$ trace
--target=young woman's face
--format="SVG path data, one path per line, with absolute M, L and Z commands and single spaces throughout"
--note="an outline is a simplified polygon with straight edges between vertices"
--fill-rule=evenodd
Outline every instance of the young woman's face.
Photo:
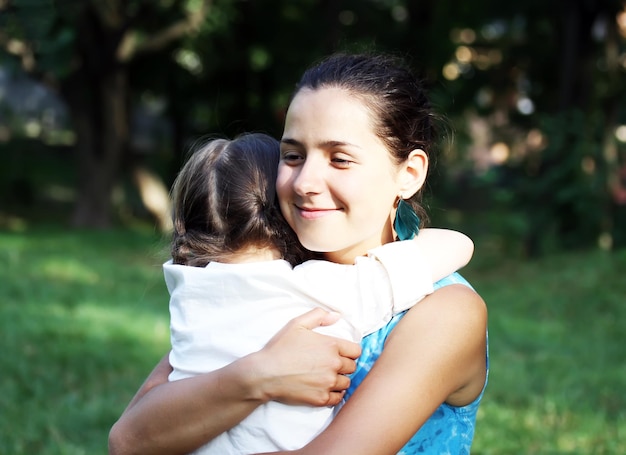
M 288 110 L 281 145 L 281 159 L 278 172 L 277 191 L 282 212 L 304 246 L 310 250 L 324 253 L 328 260 L 341 263 L 352 263 L 357 256 L 365 254 L 368 250 L 393 240 L 391 215 L 394 203 L 401 190 L 398 166 L 394 165 L 389 152 L 381 140 L 374 134 L 371 114 L 360 100 L 343 89 L 332 87 L 315 90 L 303 89 L 295 96 Z

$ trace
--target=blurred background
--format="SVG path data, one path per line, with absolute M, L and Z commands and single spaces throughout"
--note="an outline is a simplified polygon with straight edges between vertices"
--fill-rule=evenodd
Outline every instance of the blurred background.
M 460 229 L 472 236 L 477 246 L 474 260 L 464 272 L 489 304 L 492 347 L 492 380 L 481 411 L 474 450 L 478 453 L 626 453 L 626 430 L 623 391 L 626 386 L 625 334 L 626 257 L 626 3 L 622 0 L 526 0 L 522 2 L 433 0 L 0 0 L 0 333 L 7 352 L 0 361 L 0 407 L 6 410 L 0 418 L 0 453 L 106 453 L 107 430 L 169 344 L 167 298 L 159 265 L 167 259 L 170 186 L 192 144 L 205 136 L 231 136 L 247 131 L 263 131 L 280 138 L 288 97 L 306 66 L 335 50 L 386 51 L 404 56 L 426 80 L 436 111 L 447 119 L 438 160 L 429 181 L 428 203 L 433 225 Z

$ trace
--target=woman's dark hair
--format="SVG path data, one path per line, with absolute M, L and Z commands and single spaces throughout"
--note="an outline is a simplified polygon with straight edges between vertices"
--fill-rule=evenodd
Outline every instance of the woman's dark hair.
M 172 187 L 174 229 L 171 250 L 174 264 L 204 267 L 211 261 L 229 262 L 233 255 L 248 247 L 272 247 L 278 249 L 284 258 L 295 265 L 309 258 L 311 254 L 301 246 L 296 236 L 283 218 L 277 202 L 275 186 L 280 152 L 278 141 L 264 134 L 250 133 L 238 137 L 233 140 L 215 139 L 205 144 L 192 154 L 179 173 Z
M 422 82 L 400 58 L 391 55 L 373 54 L 348 54 L 338 53 L 326 58 L 308 69 L 297 84 L 291 99 L 302 89 L 314 90 L 327 87 L 335 87 L 343 89 L 362 101 L 367 108 L 372 112 L 375 123 L 375 133 L 386 145 L 396 163 L 402 163 L 407 159 L 411 151 L 418 149 L 424 150 L 432 164 L 435 158 L 437 137 L 435 121 L 438 120 L 432 110 Z M 421 188 L 413 197 L 407 200 L 413 207 L 423 222 L 427 220 L 427 214 L 421 203 L 423 192 Z

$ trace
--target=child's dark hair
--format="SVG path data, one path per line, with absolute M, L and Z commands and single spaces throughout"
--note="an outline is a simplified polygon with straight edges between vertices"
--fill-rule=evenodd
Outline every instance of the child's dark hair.
M 192 154 L 179 173 L 172 187 L 174 229 L 171 251 L 174 264 L 204 267 L 211 261 L 229 262 L 234 254 L 248 247 L 275 247 L 285 259 L 295 265 L 309 258 L 311 254 L 300 245 L 295 234 L 284 220 L 277 202 L 275 187 L 280 152 L 278 141 L 269 136 L 259 133 L 250 133 L 239 136 L 233 140 L 215 139 L 205 144 Z

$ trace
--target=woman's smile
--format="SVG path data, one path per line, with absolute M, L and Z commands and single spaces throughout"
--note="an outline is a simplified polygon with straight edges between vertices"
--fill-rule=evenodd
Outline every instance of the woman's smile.
M 306 220 L 313 220 L 338 212 L 343 210 L 339 208 L 328 208 L 312 207 L 308 207 L 300 206 L 296 204 L 295 206 L 298 211 L 300 216 Z

